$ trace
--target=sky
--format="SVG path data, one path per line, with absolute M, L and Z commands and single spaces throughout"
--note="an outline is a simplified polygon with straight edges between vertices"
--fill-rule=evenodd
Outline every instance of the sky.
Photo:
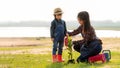
M 115 21 L 120 21 L 120 8 L 119 10 L 120 4 L 120 0 L 0 0 L 0 22 L 9 22 L 13 21 L 11 22 L 28 21 L 50 21 L 54 19 L 53 14 L 54 7 L 55 8 L 60 7 L 63 11 L 64 12 L 63 17 L 64 20 L 68 21 L 77 20 L 77 16 L 78 12 L 83 11 L 88 11 L 90 15 L 90 19 L 96 21 L 110 20 Z

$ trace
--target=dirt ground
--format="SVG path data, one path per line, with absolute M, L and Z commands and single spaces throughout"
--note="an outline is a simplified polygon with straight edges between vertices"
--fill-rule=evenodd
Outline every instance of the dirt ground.
M 0 38 L 0 47 L 14 47 L 29 46 L 27 47 L 32 46 L 46 46 L 41 48 L 40 47 L 38 48 L 22 49 L 21 51 L 20 49 L 16 50 L 9 50 L 11 51 L 7 50 L 2 51 L 4 50 L 0 50 L 0 54 L 49 54 L 47 53 L 51 52 L 52 48 L 52 43 L 50 39 L 51 38 Z M 115 51 L 120 52 L 120 38 L 102 38 L 103 44 L 103 49 L 109 49 Z M 74 40 L 78 40 L 79 38 L 78 37 L 74 37 L 73 41 Z M 65 50 L 65 47 L 64 48 Z
M 42 43 L 38 40 L 31 40 L 28 38 L 0 38 L 0 48 L 1 46 L 4 47 L 12 46 L 10 47 L 15 46 L 25 46 L 36 45 L 40 45 Z

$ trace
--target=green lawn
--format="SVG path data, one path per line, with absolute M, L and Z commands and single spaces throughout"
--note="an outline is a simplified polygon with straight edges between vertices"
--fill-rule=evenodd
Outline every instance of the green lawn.
M 20 50 L 24 50 L 37 48 L 47 48 L 45 47 L 49 48 L 51 46 L 17 46 L 15 47 L 0 47 L 0 51 L 7 51 Z
M 119 56 L 120 58 L 120 53 L 116 52 L 112 52 L 112 58 L 110 62 L 102 64 L 101 62 L 92 64 L 83 63 L 79 63 L 78 65 L 78 63 L 74 64 L 66 64 L 67 60 L 67 54 L 68 56 L 66 49 L 63 54 L 63 56 L 66 62 L 62 63 L 52 63 L 51 58 L 51 54 L 47 54 L 43 55 L 39 54 L 12 54 L 14 55 L 10 54 L 6 54 L 6 55 L 4 54 L 0 55 L 0 68 L 120 68 L 120 61 Z M 74 52 L 74 58 L 77 58 L 79 55 L 79 53 Z
M 68 55 L 67 50 L 64 50 L 63 53 L 63 57 L 65 60 L 65 62 L 63 63 L 52 63 L 51 51 L 50 50 L 46 50 L 45 48 L 52 49 L 52 44 L 51 40 L 47 38 L 48 39 L 40 39 L 41 45 L 39 46 L 28 46 L 12 47 L 0 47 L 0 63 L 0 68 L 120 68 L 120 45 L 119 47 L 120 43 L 120 38 L 102 38 L 103 44 L 103 48 L 107 48 L 111 50 L 112 52 L 112 60 L 111 58 L 110 62 L 102 64 L 101 62 L 96 63 L 92 64 L 84 63 L 66 64 L 68 59 Z M 10 54 L 6 53 L 8 54 L 1 53 L 1 52 L 18 51 L 20 50 L 25 50 L 25 52 L 21 54 L 22 53 L 18 54 L 20 53 L 14 54 Z M 80 54 L 74 51 L 73 53 L 73 57 L 76 61 L 76 59 L 79 55 Z M 27 51 L 31 51 L 31 49 L 35 50 L 36 51 L 40 51 L 36 54 L 32 53 L 32 54 Z M 42 52 L 43 52 L 43 54 L 38 54 Z M 44 51 L 46 51 L 45 53 L 44 55 Z M 32 40 L 34 40 L 33 38 Z M 38 50 L 39 49 L 41 50 Z

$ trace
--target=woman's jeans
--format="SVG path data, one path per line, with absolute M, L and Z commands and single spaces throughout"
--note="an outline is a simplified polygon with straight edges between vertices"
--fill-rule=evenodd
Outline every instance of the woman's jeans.
M 77 58 L 77 62 L 83 62 L 87 61 L 89 57 L 94 56 L 100 53 L 102 49 L 102 43 L 101 45 L 100 41 L 96 40 L 97 41 L 92 41 L 89 45 L 85 46 L 84 43 L 80 43 L 80 42 L 79 40 L 79 44 L 75 45 L 74 46 L 73 48 L 78 52 L 82 54 Z
M 58 55 L 62 55 L 63 46 L 64 42 L 64 40 L 62 41 L 58 41 L 54 40 L 53 43 L 53 47 L 52 54 L 55 55 L 56 55 L 57 50 L 58 51 Z

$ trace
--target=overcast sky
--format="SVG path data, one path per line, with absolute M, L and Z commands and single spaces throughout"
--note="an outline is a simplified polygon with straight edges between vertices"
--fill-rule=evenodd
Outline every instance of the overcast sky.
M 76 15 L 77 17 L 78 12 L 83 11 L 88 11 L 90 15 L 92 21 L 93 20 L 98 21 L 105 20 L 120 21 L 120 0 L 0 0 L 0 22 L 17 21 L 17 22 L 22 21 L 35 21 L 33 20 L 42 21 L 51 21 L 53 18 L 53 12 L 54 8 L 58 7 L 62 8 L 64 13 L 63 15 L 63 19 L 67 21 L 76 20 Z

